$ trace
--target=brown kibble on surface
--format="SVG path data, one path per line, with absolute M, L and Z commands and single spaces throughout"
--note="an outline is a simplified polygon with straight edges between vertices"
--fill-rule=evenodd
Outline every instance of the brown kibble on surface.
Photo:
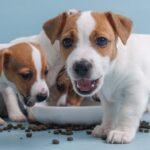
M 12 124 L 8 124 L 7 127 L 8 129 L 12 129 L 13 127 L 13 125 Z
M 89 135 L 91 135 L 92 131 L 90 130 L 89 130 L 85 132 Z
M 26 137 L 30 138 L 31 136 L 32 138 L 32 133 L 31 132 L 27 132 L 26 135 Z
M 73 141 L 73 137 L 67 137 L 67 141 Z
M 53 139 L 52 142 L 52 144 L 59 144 L 60 143 L 58 139 Z
M 141 128 L 139 128 L 139 132 L 143 132 L 143 129 Z
M 146 133 L 149 133 L 149 129 L 144 129 L 145 134 Z
M 53 134 L 59 134 L 61 132 L 57 129 L 53 131 Z

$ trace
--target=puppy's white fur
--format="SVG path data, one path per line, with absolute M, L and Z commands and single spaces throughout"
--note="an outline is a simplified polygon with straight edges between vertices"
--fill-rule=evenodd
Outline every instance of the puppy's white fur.
M 89 37 L 91 33 L 95 27 L 96 24 L 94 19 L 91 15 L 91 11 L 87 11 L 89 12 L 83 12 L 79 18 L 78 17 L 77 23 L 78 37 L 79 41 L 78 41 L 76 49 L 72 51 L 67 60 L 67 71 L 71 79 L 73 86 L 75 86 L 73 80 L 77 80 L 77 79 L 74 75 L 74 71 L 72 71 L 72 67 L 75 61 L 76 62 L 82 60 L 80 59 L 85 59 L 92 64 L 92 74 L 90 78 L 90 80 L 92 80 L 100 78 L 104 76 L 106 71 L 107 71 L 109 62 L 109 58 L 107 57 L 105 57 L 105 58 L 97 54 L 96 50 L 92 47 L 90 42 Z M 88 94 L 85 96 L 91 96 L 98 92 L 100 90 L 101 86 L 100 85 L 97 89 L 88 95 Z M 75 87 L 74 89 L 78 95 L 82 96 L 76 89 Z M 88 23 L 88 27 L 87 25 Z
M 8 113 L 9 118 L 13 121 L 23 121 L 27 119 L 21 111 L 18 104 L 18 99 L 16 95 L 17 93 L 20 99 L 19 99 L 23 104 L 22 98 L 20 95 L 19 91 L 17 90 L 16 85 L 12 82 L 10 82 L 2 71 L 2 73 L 0 77 L 0 91 L 4 99 L 4 101 L 6 105 Z M 49 95 L 49 90 L 45 80 L 42 79 L 41 74 L 42 64 L 41 59 L 41 55 L 37 49 L 37 48 L 32 45 L 28 44 L 32 47 L 32 57 L 35 69 L 37 71 L 36 75 L 37 75 L 36 79 L 31 88 L 31 93 L 30 98 L 32 102 L 35 102 L 36 100 L 36 95 L 39 93 L 47 93 L 48 97 Z M 22 42 L 22 40 L 19 42 L 13 42 L 6 44 L 2 44 L 0 45 L 0 49 L 7 48 L 16 44 Z M 0 124 L 2 124 L 5 122 L 0 120 Z
M 127 44 L 124 46 L 119 39 L 117 45 L 118 52 L 117 53 L 117 57 L 112 62 L 109 57 L 104 57 L 97 53 L 95 49 L 90 46 L 89 35 L 94 30 L 95 26 L 94 20 L 89 12 L 83 12 L 77 21 L 78 36 L 79 40 L 76 48 L 72 51 L 67 60 L 67 70 L 72 80 L 76 80 L 77 79 L 75 75 L 72 70 L 72 65 L 78 60 L 84 59 L 89 61 L 93 63 L 91 79 L 95 79 L 101 77 L 97 90 L 95 92 L 99 91 L 98 93 L 102 101 L 104 112 L 103 121 L 102 125 L 98 126 L 94 129 L 92 135 L 100 137 L 107 136 L 107 142 L 114 143 L 127 143 L 131 141 L 134 137 L 139 124 L 140 119 L 145 109 L 148 102 L 148 98 L 150 93 L 150 58 L 149 60 L 150 52 L 150 46 L 149 42 L 150 40 L 150 36 L 148 35 L 132 34 L 128 40 Z M 84 95 L 79 94 L 83 97 Z
M 18 38 L 14 40 L 13 40 L 9 43 L 0 44 L 0 49 L 2 49 L 13 45 L 22 42 L 31 42 L 37 44 L 38 44 L 42 47 L 41 48 L 45 50 L 46 58 L 47 56 L 48 65 L 50 70 L 47 77 L 47 83 L 50 88 L 55 83 L 56 77 L 61 68 L 64 66 L 64 61 L 61 56 L 60 52 L 59 41 L 55 41 L 54 45 L 53 43 L 52 45 L 51 42 L 49 38 L 47 36 L 43 30 L 39 34 L 31 36 Z M 12 100 L 14 101 L 13 104 L 9 104 L 11 108 L 14 112 L 13 115 L 14 113 L 12 120 L 20 121 L 25 119 L 24 115 L 21 112 L 17 111 L 15 112 L 14 110 L 18 110 L 19 108 L 16 109 L 17 106 L 18 108 L 17 102 L 15 97 L 16 100 Z M 46 82 L 41 80 L 41 83 L 41 84 L 40 84 L 35 83 L 33 86 L 32 91 L 32 93 L 35 93 L 34 87 L 35 87 L 39 86 L 37 87 L 41 88 L 41 85 L 42 84 L 43 86 L 45 83 Z M 68 10 L 68 15 L 71 15 L 76 13 L 80 11 L 77 10 L 75 9 L 72 9 Z M 47 90 L 47 88 L 48 87 L 44 86 L 43 90 Z M 37 60 L 35 60 L 35 64 L 37 64 Z M 0 120 L 0 123 L 5 123 L 2 121 Z M 5 95 L 8 97 L 7 92 Z M 13 94 L 14 96 L 16 95 L 14 94 Z M 17 120 L 15 119 L 18 118 Z M 12 112 L 11 110 L 10 112 Z

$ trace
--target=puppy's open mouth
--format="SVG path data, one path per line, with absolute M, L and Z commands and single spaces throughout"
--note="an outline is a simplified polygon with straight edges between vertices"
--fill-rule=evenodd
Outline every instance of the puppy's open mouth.
M 99 79 L 93 80 L 85 79 L 82 79 L 78 80 L 73 81 L 75 82 L 75 86 L 78 92 L 83 95 L 88 95 L 92 93 L 97 87 L 99 82 Z

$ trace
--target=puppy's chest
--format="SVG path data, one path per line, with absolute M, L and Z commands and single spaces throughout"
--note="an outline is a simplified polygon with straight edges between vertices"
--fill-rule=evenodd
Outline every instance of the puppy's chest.
M 105 97 L 107 101 L 113 102 L 117 100 L 117 99 L 121 99 L 122 96 L 124 91 L 125 87 L 127 87 L 128 81 L 128 76 L 124 75 L 124 73 L 116 70 L 115 71 L 106 76 L 105 80 L 104 78 L 104 83 L 102 87 L 101 91 Z

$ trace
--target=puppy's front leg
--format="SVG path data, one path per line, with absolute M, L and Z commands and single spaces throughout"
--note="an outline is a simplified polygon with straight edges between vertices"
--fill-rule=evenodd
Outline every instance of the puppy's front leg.
M 116 108 L 118 111 L 118 113 L 116 113 L 116 117 L 113 123 L 113 128 L 109 133 L 107 137 L 107 142 L 110 143 L 118 143 L 122 144 L 124 143 L 128 143 L 133 140 L 134 137 L 138 128 L 141 117 L 145 109 L 146 103 L 147 105 L 148 95 L 144 94 L 145 91 L 142 91 L 141 89 L 139 90 L 132 90 L 131 89 L 132 93 L 129 93 L 124 96 L 124 99 L 121 99 L 120 103 L 115 106 L 117 106 Z
M 105 97 L 104 97 L 102 93 L 101 94 L 100 96 L 102 105 L 103 113 L 102 123 L 101 125 L 97 125 L 92 132 L 92 135 L 96 137 L 105 138 L 106 138 L 109 132 L 112 128 L 112 122 L 113 122 L 115 118 L 116 110 L 115 103 L 111 102 L 108 102 Z
M 5 122 L 1 117 L 0 119 L 0 125 L 6 124 L 5 123 Z
M 9 118 L 13 121 L 25 121 L 26 119 L 26 118 L 23 113 L 22 113 L 20 109 L 17 101 L 17 97 L 15 93 L 11 87 L 6 87 L 2 93 L 2 95 L 4 99 L 8 113 Z

